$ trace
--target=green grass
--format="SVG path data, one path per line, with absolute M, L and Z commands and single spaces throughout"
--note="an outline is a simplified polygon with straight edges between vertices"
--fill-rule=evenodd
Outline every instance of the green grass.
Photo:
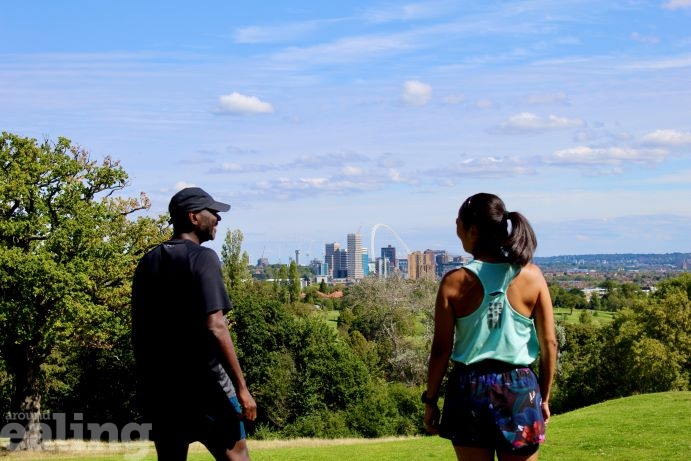
M 665 393 L 640 395 L 606 402 L 552 417 L 547 430 L 547 440 L 540 451 L 540 461 L 572 461 L 593 460 L 620 461 L 687 461 L 691 455 L 691 392 L 671 392 Z M 330 441 L 318 440 L 268 441 L 248 441 L 253 461 L 327 461 L 346 460 L 369 461 L 430 460 L 451 460 L 456 459 L 449 441 L 435 437 L 416 437 L 403 439 Z M 7 459 L 36 460 L 126 461 L 125 452 L 102 452 L 64 453 L 20 453 L 7 455 Z M 188 459 L 192 461 L 211 461 L 212 457 L 198 446 L 193 446 Z M 156 459 L 153 448 L 145 458 L 128 458 L 152 461 Z
M 319 315 L 331 326 L 337 331 L 338 325 L 338 319 L 340 315 L 340 311 L 336 310 L 326 310 L 324 311 L 319 311 Z
M 583 311 L 584 310 L 561 308 L 555 308 L 554 311 L 555 319 L 563 321 L 567 323 L 580 323 L 580 317 Z M 587 311 L 591 313 L 594 321 L 595 322 L 600 325 L 605 325 L 611 322 L 614 316 L 614 312 L 604 311 L 597 311 L 588 309 Z

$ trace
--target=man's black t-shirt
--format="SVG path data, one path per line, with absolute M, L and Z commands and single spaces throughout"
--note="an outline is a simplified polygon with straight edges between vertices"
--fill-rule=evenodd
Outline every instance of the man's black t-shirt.
M 214 251 L 188 240 L 171 240 L 156 247 L 142 258 L 135 272 L 132 291 L 132 320 L 133 342 L 139 386 L 138 392 L 146 420 L 154 423 L 154 429 L 170 424 L 180 425 L 180 421 L 193 421 L 217 411 L 218 407 L 225 404 L 235 391 L 228 375 L 222 365 L 220 353 L 212 335 L 205 325 L 208 314 L 221 310 L 225 313 L 232 307 L 224 285 L 218 257 Z

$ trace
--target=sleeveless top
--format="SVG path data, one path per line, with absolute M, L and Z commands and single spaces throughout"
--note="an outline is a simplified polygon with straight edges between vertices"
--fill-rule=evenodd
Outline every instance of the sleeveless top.
M 506 295 L 508 286 L 520 271 L 520 267 L 505 263 L 491 263 L 473 260 L 463 267 L 477 276 L 483 287 L 484 295 L 481 305 L 471 314 L 456 318 L 454 346 L 451 359 L 467 365 L 490 359 L 517 365 L 526 366 L 538 359 L 539 344 L 533 320 L 520 314 L 510 305 Z

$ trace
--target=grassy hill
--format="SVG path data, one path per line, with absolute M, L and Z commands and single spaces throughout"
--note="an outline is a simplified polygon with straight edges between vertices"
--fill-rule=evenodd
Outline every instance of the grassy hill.
M 691 458 L 691 391 L 641 395 L 613 400 L 560 415 L 553 416 L 548 426 L 547 440 L 540 452 L 540 461 L 571 461 L 594 460 L 621 461 L 685 461 Z M 451 460 L 456 459 L 449 441 L 435 437 L 417 437 L 400 439 L 316 440 L 306 439 L 282 441 L 248 441 L 253 461 L 335 461 L 348 460 L 371 461 L 426 460 Z M 142 448 L 114 451 L 110 449 L 94 450 L 79 453 L 62 451 L 9 454 L 7 459 L 36 460 L 81 460 L 118 461 L 140 459 L 151 461 L 157 459 L 151 446 L 145 458 L 136 456 L 125 458 L 126 454 L 132 455 Z M 213 458 L 200 446 L 195 445 L 191 448 L 189 461 L 209 461 Z

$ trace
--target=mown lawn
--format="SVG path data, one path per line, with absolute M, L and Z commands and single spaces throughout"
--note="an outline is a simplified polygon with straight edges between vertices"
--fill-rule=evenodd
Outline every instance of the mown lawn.
M 548 426 L 547 440 L 540 452 L 540 461 L 571 461 L 594 460 L 619 461 L 687 461 L 691 455 L 691 392 L 672 392 L 642 395 L 614 400 L 553 417 Z M 418 437 L 414 438 L 373 440 L 343 440 L 331 441 L 306 439 L 287 441 L 248 441 L 253 461 L 336 461 L 346 460 L 369 461 L 430 460 L 454 460 L 455 456 L 449 442 L 437 437 Z M 8 459 L 30 460 L 131 461 L 139 459 L 154 461 L 156 457 L 152 447 L 144 458 L 134 447 L 127 451 L 109 452 L 105 450 L 86 452 L 5 453 Z M 212 457 L 197 446 L 193 446 L 188 459 L 192 461 L 211 461 Z
M 581 314 L 585 311 L 577 309 L 555 308 L 554 311 L 555 320 L 559 321 L 563 321 L 567 323 L 580 323 Z M 611 322 L 614 316 L 614 312 L 604 311 L 597 311 L 588 309 L 587 312 L 591 315 L 594 322 L 601 325 L 605 325 Z

